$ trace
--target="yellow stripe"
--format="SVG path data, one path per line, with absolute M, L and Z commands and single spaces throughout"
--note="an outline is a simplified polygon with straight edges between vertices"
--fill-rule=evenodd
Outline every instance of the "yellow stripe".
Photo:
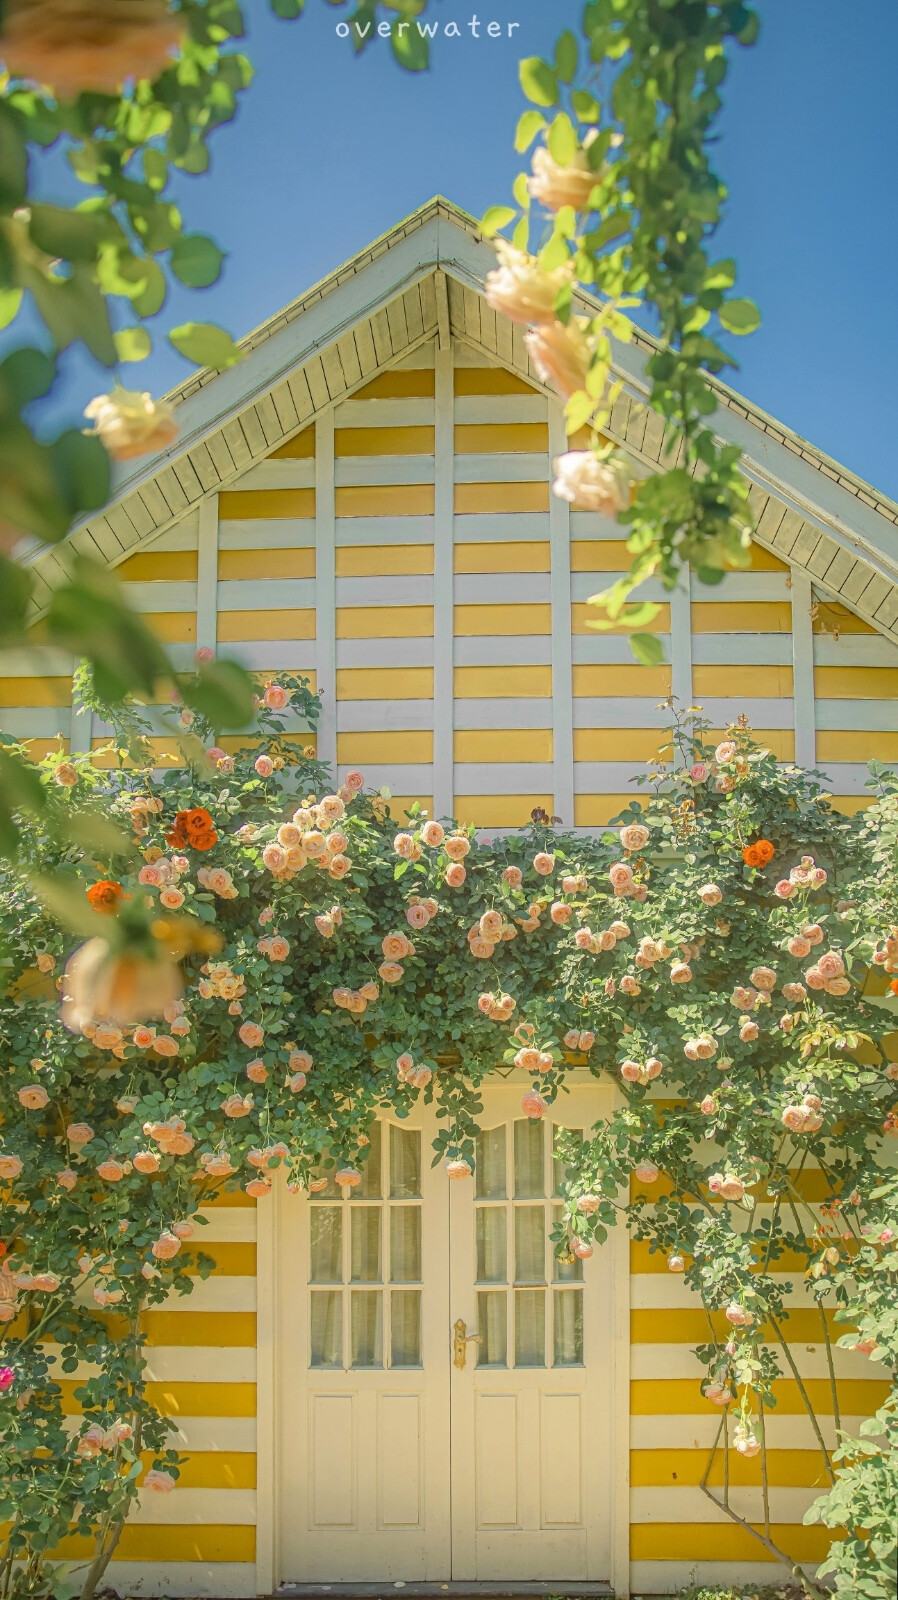
M 840 813 L 847 816 L 854 816 L 874 803 L 875 796 L 871 795 L 857 797 L 845 797 L 833 796 L 832 801 L 833 808 Z
M 256 1314 L 251 1312 L 211 1312 L 148 1310 L 142 1318 L 146 1344 L 153 1346 L 204 1346 L 224 1348 L 253 1347 L 256 1342 Z
M 734 1524 L 711 1523 L 668 1523 L 630 1524 L 630 1561 L 650 1560 L 716 1561 L 775 1561 L 775 1557 L 746 1530 Z M 770 1538 L 781 1549 L 786 1549 L 794 1561 L 822 1561 L 836 1533 L 824 1527 L 804 1527 L 798 1524 L 770 1524 Z M 757 1529 L 763 1534 L 763 1525 Z
M 263 550 L 252 549 L 238 550 L 220 550 L 218 561 L 218 578 L 222 580 L 311 578 L 315 576 L 316 566 L 316 554 L 313 546 L 295 546 L 290 548 Z
M 553 795 L 536 795 L 504 796 L 457 796 L 455 803 L 456 818 L 461 823 L 485 827 L 517 827 L 526 825 L 530 821 L 533 810 L 540 809 L 551 815 L 554 807 Z
M 143 620 L 163 642 L 196 642 L 196 618 L 194 612 L 158 612 L 156 613 L 143 613 Z
M 740 632 L 789 634 L 791 630 L 791 608 L 788 602 L 694 602 L 692 608 L 692 633 L 725 633 Z
M 190 1247 L 213 1260 L 215 1264 L 210 1276 L 244 1277 L 256 1275 L 256 1244 L 249 1242 L 216 1242 L 206 1243 L 204 1236 L 205 1230 L 198 1228 Z M 197 1268 L 186 1269 L 196 1275 Z
M 549 450 L 548 425 L 544 423 L 522 424 L 489 424 L 469 425 L 459 424 L 455 426 L 454 444 L 456 453 L 545 453 Z
M 57 707 L 70 706 L 72 697 L 72 679 L 68 677 L 36 677 L 0 678 L 0 707 Z
M 433 669 L 429 667 L 417 668 L 375 668 L 337 669 L 337 701 L 408 699 L 433 699 Z
M 433 761 L 433 734 L 430 730 L 390 731 L 381 732 L 356 732 L 339 734 L 337 741 L 337 757 L 339 764 L 362 765 L 368 763 L 427 763 Z
M 834 1190 L 823 1172 L 814 1167 L 800 1172 L 792 1171 L 792 1179 L 795 1189 L 806 1201 L 818 1203 L 832 1197 Z M 670 1180 L 663 1176 L 650 1186 L 643 1185 L 636 1177 L 631 1178 L 631 1194 L 647 1194 L 656 1200 L 661 1194 L 671 1194 L 673 1190 Z M 771 1198 L 764 1183 L 759 1183 L 752 1191 L 761 1201 L 766 1202 Z M 648 1244 L 631 1241 L 631 1251 L 648 1252 Z M 655 1263 L 659 1258 L 657 1253 L 649 1258 Z M 653 1270 L 653 1268 L 640 1268 L 637 1270 Z
M 571 543 L 571 570 L 578 572 L 607 572 L 628 570 L 633 557 L 624 540 L 576 540 Z
M 669 735 L 661 729 L 575 729 L 573 737 L 574 745 L 574 760 L 579 761 L 607 761 L 624 760 L 649 761 L 655 758 L 661 746 L 669 742 Z
M 553 760 L 553 734 L 551 730 L 492 729 L 456 731 L 454 737 L 454 758 L 456 762 L 548 762 Z
M 579 634 L 595 634 L 597 630 L 587 625 L 589 621 L 606 620 L 608 615 L 599 608 L 590 606 L 585 603 L 575 603 L 571 605 L 572 632 Z M 670 607 L 668 603 L 662 603 L 657 614 L 650 622 L 638 624 L 640 632 L 665 633 L 670 631 Z M 612 628 L 601 630 L 601 635 L 626 633 L 632 631 L 633 625 L 626 622 L 617 622 Z
M 336 620 L 336 635 L 338 639 L 362 638 L 417 637 L 433 637 L 433 607 L 421 605 L 394 607 L 345 607 L 337 609 Z
M 234 1208 L 255 1210 L 257 1203 L 254 1197 L 247 1195 L 243 1189 L 230 1190 L 230 1191 L 219 1188 L 209 1196 L 204 1196 L 202 1202 L 203 1207 L 220 1207 L 226 1209 Z
M 361 456 L 424 456 L 433 454 L 435 430 L 432 426 L 395 426 L 389 427 L 355 428 L 339 428 L 335 430 L 335 453 L 336 457 Z
M 551 607 L 547 604 L 522 604 L 474 605 L 456 605 L 454 609 L 455 615 L 455 633 L 458 637 L 513 635 L 530 636 L 551 634 Z
M 771 571 L 788 573 L 790 569 L 789 564 L 774 555 L 771 551 L 767 550 L 757 543 L 753 543 L 751 547 L 751 571 Z
M 883 760 L 893 760 L 898 754 L 898 732 L 856 730 L 818 730 L 816 737 L 816 752 L 818 762 L 833 761 L 845 761 L 864 762 L 874 759 Z
M 454 393 L 459 396 L 483 395 L 532 394 L 540 392 L 504 368 L 494 367 L 484 368 L 474 367 L 470 368 L 456 367 L 454 373 Z
M 630 1451 L 630 1482 L 632 1487 L 671 1486 L 692 1487 L 701 1484 L 708 1462 L 708 1452 L 704 1449 L 648 1449 Z M 825 1489 L 828 1485 L 820 1452 L 813 1450 L 767 1450 L 768 1479 L 776 1487 L 804 1487 Z M 729 1481 L 736 1486 L 752 1486 L 762 1484 L 762 1465 L 760 1456 L 748 1460 L 734 1451 L 729 1455 Z M 724 1483 L 724 1462 L 719 1451 L 715 1456 L 707 1481 L 716 1486 Z
M 414 485 L 346 486 L 335 489 L 335 509 L 337 517 L 364 517 L 432 515 L 434 510 L 434 486 L 427 484 Z
M 151 552 L 135 554 L 113 570 L 121 581 L 195 581 L 197 576 L 198 556 L 196 551 Z
M 231 754 L 250 749 L 257 749 L 258 743 L 257 735 L 251 732 L 247 732 L 241 735 L 223 735 L 219 737 L 218 743 L 225 752 Z M 308 751 L 314 758 L 315 752 L 315 743 L 314 736 L 308 735 L 303 738 L 303 748 Z
M 470 667 L 456 667 L 454 671 L 454 693 L 456 698 L 550 698 L 552 694 L 552 670 L 550 666 L 522 666 Z
M 231 642 L 280 639 L 315 639 L 315 610 L 311 608 L 290 609 L 248 610 L 237 612 L 220 612 L 218 616 L 218 642 Z
M 435 392 L 435 373 L 433 368 L 391 370 L 380 375 L 355 392 L 351 400 L 361 400 L 387 398 L 424 398 L 433 397 Z
M 219 499 L 219 515 L 222 520 L 232 519 L 291 518 L 307 519 L 315 517 L 315 490 L 310 488 L 282 489 L 227 491 L 221 493 Z
M 515 483 L 481 483 L 459 484 L 455 485 L 454 510 L 456 514 L 547 512 L 549 508 L 549 484 L 541 482 L 519 482 Z
M 640 798 L 635 792 L 625 795 L 580 795 L 575 797 L 575 813 L 574 820 L 575 826 L 604 826 L 621 812 L 628 808 L 634 798 Z
M 548 541 L 522 541 L 517 542 L 473 543 L 458 543 L 455 547 L 455 573 L 550 572 L 550 547 Z
M 655 1344 L 696 1344 L 708 1341 L 709 1321 L 703 1309 L 667 1308 L 663 1312 L 653 1309 L 633 1309 L 630 1314 L 631 1342 Z M 790 1338 L 809 1343 L 820 1343 L 823 1339 L 823 1326 L 817 1309 L 791 1308 L 782 1323 Z M 723 1313 L 711 1313 L 711 1323 L 718 1339 L 729 1334 L 732 1330 Z M 827 1325 L 833 1338 L 849 1330 L 850 1324 L 835 1322 L 835 1311 L 827 1310 Z M 776 1265 L 778 1271 L 784 1270 L 778 1257 Z
M 780 665 L 725 666 L 721 665 L 695 665 L 693 669 L 693 696 L 698 697 L 704 696 L 744 698 L 747 694 L 755 698 L 790 698 L 793 692 L 793 675 L 791 666 Z
M 719 1414 L 719 1409 L 700 1392 L 698 1371 L 696 1379 L 655 1379 L 631 1381 L 630 1415 L 684 1415 Z M 871 1380 L 842 1380 L 837 1386 L 842 1411 L 849 1416 L 871 1415 L 884 1400 L 889 1390 L 888 1382 Z M 776 1379 L 773 1384 L 777 1414 L 799 1414 L 805 1411 L 805 1403 L 794 1379 Z M 803 1379 L 803 1386 L 816 1414 L 832 1415 L 833 1403 L 829 1379 Z M 666 1311 L 658 1314 L 665 1318 Z
M 257 1477 L 255 1453 L 231 1451 L 191 1451 L 189 1455 L 182 1456 L 177 1484 L 179 1488 L 256 1488 Z M 144 1451 L 142 1457 L 145 1467 L 150 1468 L 154 1457 L 154 1452 Z
M 650 697 L 654 700 L 665 697 L 670 693 L 670 666 L 646 667 L 635 664 L 630 665 L 598 664 L 575 664 L 573 668 L 573 692 L 575 697 Z
M 418 544 L 375 546 L 338 546 L 336 552 L 336 573 L 338 577 L 349 576 L 431 575 L 434 568 L 433 545 Z
M 69 739 L 63 739 L 35 738 L 24 740 L 30 759 L 35 762 L 42 760 L 48 754 L 56 754 L 61 750 L 67 753 L 70 748 Z
M 814 670 L 815 692 L 818 698 L 879 698 L 893 700 L 898 694 L 898 668 L 876 668 L 846 665 L 833 667 L 817 666 Z
M 268 459 L 315 459 L 315 429 L 313 425 L 308 427 L 272 452 Z
M 875 635 L 877 630 L 865 621 L 850 611 L 841 603 L 820 599 L 819 604 L 819 613 L 814 622 L 814 632 L 818 634 L 831 633 L 835 631 L 842 633 Z
M 152 1562 L 181 1560 L 199 1562 L 253 1562 L 255 1558 L 255 1527 L 219 1524 L 192 1526 L 178 1524 L 148 1525 L 127 1524 L 123 1531 L 115 1552 L 115 1559 Z M 73 1533 L 64 1537 L 50 1554 L 57 1559 L 90 1559 L 94 1552 L 94 1540 Z

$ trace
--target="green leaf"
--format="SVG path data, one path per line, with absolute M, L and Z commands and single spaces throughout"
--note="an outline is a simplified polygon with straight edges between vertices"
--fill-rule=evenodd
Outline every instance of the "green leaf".
M 586 124 L 595 125 L 600 119 L 600 105 L 591 94 L 583 90 L 574 90 L 572 94 L 572 103 L 575 112 L 581 122 Z
M 73 429 L 62 433 L 49 447 L 55 477 L 65 504 L 72 518 L 84 512 L 97 509 L 105 503 L 110 494 L 110 457 L 98 436 Z
M 729 258 L 715 263 L 709 267 L 704 279 L 704 287 L 710 289 L 725 289 L 731 287 L 735 281 L 736 275 L 736 264 L 733 259 Z
M 187 705 L 209 719 L 216 728 L 226 726 L 239 729 L 250 724 L 254 713 L 254 684 L 242 668 L 232 661 L 219 660 L 201 664 L 195 681 L 185 680 L 180 683 L 182 697 Z
M 550 106 L 558 103 L 558 85 L 556 75 L 550 66 L 538 56 L 522 60 L 519 64 L 519 77 L 522 88 L 527 98 L 537 105 Z
M 119 227 L 106 211 L 87 212 L 33 202 L 29 222 L 29 236 L 38 249 L 52 257 L 93 264 L 102 242 L 120 235 Z
M 520 118 L 516 130 L 514 147 L 518 153 L 522 153 L 528 149 L 534 140 L 546 125 L 546 120 L 540 111 L 525 111 Z
M 304 6 L 304 0 L 270 0 L 272 10 L 275 15 L 284 20 L 292 20 L 301 16 Z
M 27 154 L 18 118 L 9 107 L 0 101 L 0 207 L 8 212 L 25 203 L 27 179 Z
M 577 136 L 567 113 L 561 112 L 552 122 L 547 139 L 548 148 L 553 160 L 563 167 L 569 165 L 577 152 L 578 146 Z
M 133 310 L 142 318 L 147 318 L 156 314 L 161 308 L 166 298 L 167 290 L 165 275 L 157 263 L 148 258 L 140 264 L 143 285 L 132 296 Z
M 720 322 L 727 331 L 735 335 L 745 335 L 753 332 L 761 325 L 761 315 L 755 303 L 749 299 L 737 299 L 724 302 L 719 309 L 718 314 Z
M 117 354 L 120 361 L 127 362 L 135 362 L 145 359 L 150 353 L 152 346 L 152 339 L 144 327 L 128 327 L 115 332 L 113 336 Z
M 663 644 L 659 636 L 648 633 L 634 633 L 630 638 L 629 643 L 633 654 L 640 663 L 646 666 L 658 665 L 664 662 L 665 657 Z
M 566 84 L 570 84 L 576 74 L 579 60 L 579 53 L 577 41 L 573 33 L 566 29 L 558 39 L 555 55 L 555 70 L 558 78 Z
M 14 320 L 19 310 L 23 296 L 23 290 L 15 288 L 0 288 L 0 329 L 5 328 Z
M 394 22 L 391 37 L 392 52 L 395 58 L 402 67 L 409 71 L 417 72 L 427 69 L 429 62 L 429 43 L 427 37 L 421 34 L 417 28 L 407 25 L 400 30 L 400 19 Z
M 514 220 L 517 214 L 514 208 L 496 205 L 489 208 L 482 219 L 480 224 L 481 230 L 487 238 L 491 238 L 510 222 Z
M 210 237 L 200 234 L 180 236 L 172 246 L 170 259 L 173 272 L 178 279 L 188 287 L 197 288 L 207 287 L 219 278 L 224 254 Z
M 225 370 L 243 359 L 243 354 L 234 343 L 230 335 L 216 325 L 189 322 L 171 330 L 168 335 L 169 341 L 178 352 L 199 366 L 206 366 L 219 371 Z

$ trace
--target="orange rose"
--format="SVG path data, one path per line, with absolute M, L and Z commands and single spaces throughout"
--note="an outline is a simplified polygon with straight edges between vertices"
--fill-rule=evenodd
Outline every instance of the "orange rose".
M 176 821 L 180 821 L 182 817 L 185 830 L 189 835 L 199 832 L 205 832 L 213 829 L 214 824 L 210 813 L 205 808 L 197 807 L 185 813 L 179 813 Z
M 206 851 L 214 847 L 218 840 L 217 831 L 210 829 L 197 830 L 188 837 L 188 844 L 194 849 L 200 851 Z
M 102 880 L 88 887 L 86 896 L 92 908 L 96 911 L 107 913 L 115 913 L 124 895 L 123 887 L 117 882 L 109 880 Z

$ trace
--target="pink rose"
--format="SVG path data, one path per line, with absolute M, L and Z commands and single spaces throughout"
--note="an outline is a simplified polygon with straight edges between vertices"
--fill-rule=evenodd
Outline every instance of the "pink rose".
M 162 1470 L 155 1469 L 146 1473 L 142 1487 L 155 1493 L 169 1493 L 174 1489 L 176 1479 L 169 1473 Z
M 285 709 L 291 700 L 290 692 L 282 686 L 276 683 L 271 683 L 266 686 L 263 695 L 263 702 L 269 710 L 279 711 Z
M 704 783 L 710 775 L 710 770 L 704 762 L 697 762 L 691 768 L 689 774 L 690 780 L 697 785 Z
M 346 774 L 345 781 L 345 787 L 357 794 L 364 787 L 364 778 L 362 773 L 356 770 L 352 770 Z
M 274 766 L 272 761 L 267 755 L 261 755 L 254 761 L 254 769 L 259 776 L 263 778 L 267 778 L 271 776 L 274 770 Z
M 726 764 L 733 760 L 736 753 L 736 746 L 734 742 L 730 741 L 724 741 L 717 746 L 715 752 L 715 760 L 720 765 Z

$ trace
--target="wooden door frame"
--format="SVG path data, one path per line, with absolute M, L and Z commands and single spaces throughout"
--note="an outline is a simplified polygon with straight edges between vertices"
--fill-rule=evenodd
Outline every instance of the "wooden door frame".
M 277 1345 L 280 1234 L 282 1207 L 290 1201 L 281 1172 L 276 1175 L 271 1196 L 257 1203 L 256 1465 L 257 1469 L 255 1591 L 258 1596 L 271 1596 L 281 1581 L 280 1519 L 281 1512 L 279 1351 Z M 612 1397 L 611 1548 L 610 1580 L 617 1600 L 630 1600 L 629 1454 L 630 1450 L 630 1296 L 629 1234 L 620 1223 L 611 1233 L 606 1246 L 612 1253 L 612 1355 L 613 1393 Z M 589 1074 L 574 1073 L 571 1080 L 595 1083 Z M 618 1094 L 611 1089 L 612 1105 Z

